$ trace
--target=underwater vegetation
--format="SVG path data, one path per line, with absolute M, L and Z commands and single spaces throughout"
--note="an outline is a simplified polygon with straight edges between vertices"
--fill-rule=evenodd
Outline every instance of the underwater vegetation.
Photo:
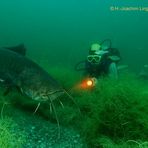
M 124 74 L 120 76 L 119 80 L 115 81 L 107 78 L 101 78 L 98 82 L 97 86 L 92 90 L 85 90 L 79 89 L 75 87 L 81 81 L 82 77 L 78 74 L 70 69 L 64 68 L 50 68 L 49 72 L 64 85 L 68 93 L 72 96 L 75 101 L 77 105 L 75 105 L 71 99 L 66 95 L 59 98 L 63 104 L 61 105 L 58 100 L 54 101 L 58 118 L 60 126 L 67 126 L 72 127 L 80 133 L 81 137 L 86 144 L 87 142 L 87 147 L 93 148 L 97 148 L 101 147 L 106 148 L 125 148 L 129 147 L 134 148 L 138 147 L 143 148 L 148 147 L 148 85 L 140 80 L 139 81 L 135 75 L 128 73 Z M 19 106 L 25 108 L 25 110 L 29 110 L 32 112 L 35 110 L 37 103 L 32 101 L 27 102 L 25 98 L 21 96 L 15 94 L 10 96 L 15 99 L 12 99 L 11 101 L 13 105 Z M 45 103 L 40 106 L 36 114 L 44 117 L 52 122 L 56 124 L 57 122 L 54 113 L 50 109 L 49 105 Z M 3 103 L 1 101 L 1 117 L 5 117 L 2 115 Z M 7 124 L 13 126 L 12 121 L 5 120 L 9 123 Z M 9 127 L 5 134 L 11 134 Z M 6 141 L 8 139 L 1 139 L 2 141 Z M 0 126 L 2 129 L 1 125 L 2 118 L 0 121 Z M 21 145 L 21 140 L 17 143 Z M 12 136 L 10 135 L 8 138 Z M 15 138 L 15 136 L 12 137 Z
M 77 103 L 80 109 L 81 113 L 78 112 L 76 107 L 66 98 L 63 99 L 63 104 L 66 106 L 63 108 L 57 106 L 57 113 L 59 117 L 60 124 L 65 125 L 73 126 L 75 128 L 80 132 L 82 137 L 89 147 L 129 147 L 127 146 L 134 147 L 144 147 L 148 146 L 148 85 L 144 82 L 140 81 L 134 74 L 127 73 L 120 76 L 119 80 L 115 81 L 107 78 L 101 78 L 98 83 L 97 87 L 93 90 L 85 90 L 71 89 L 71 94 Z M 78 81 L 78 77 L 73 77 L 73 72 L 67 71 L 66 78 L 65 80 L 61 79 L 65 85 L 66 88 L 74 86 Z M 62 75 L 63 72 L 65 74 L 64 68 L 63 70 L 58 73 L 56 69 L 54 74 L 59 80 L 60 78 L 59 73 Z

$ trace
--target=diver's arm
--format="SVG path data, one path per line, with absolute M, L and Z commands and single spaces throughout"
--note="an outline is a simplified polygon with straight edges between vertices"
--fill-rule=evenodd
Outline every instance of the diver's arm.
M 91 67 L 89 62 L 87 60 L 85 63 L 85 68 L 83 72 L 83 76 L 86 77 L 91 77 Z
M 114 79 L 118 79 L 118 74 L 117 67 L 115 62 L 112 62 L 109 66 L 109 77 Z

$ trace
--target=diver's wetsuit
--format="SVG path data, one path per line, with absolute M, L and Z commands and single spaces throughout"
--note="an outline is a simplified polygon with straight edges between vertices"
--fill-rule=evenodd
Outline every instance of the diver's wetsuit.
M 99 78 L 97 77 L 108 75 L 109 73 L 109 68 L 110 64 L 114 62 L 115 63 L 116 63 L 120 60 L 116 61 L 114 61 L 109 58 L 109 56 L 116 56 L 120 58 L 120 54 L 118 50 L 115 48 L 111 48 L 107 50 L 110 52 L 104 54 L 101 59 L 100 63 L 99 64 L 95 64 L 91 62 L 88 62 L 86 59 L 85 66 L 85 70 L 84 75 L 91 76 L 89 77 L 94 77 Z

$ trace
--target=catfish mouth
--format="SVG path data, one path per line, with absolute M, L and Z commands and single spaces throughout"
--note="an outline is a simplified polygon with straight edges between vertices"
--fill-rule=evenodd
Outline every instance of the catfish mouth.
M 65 91 L 64 93 L 64 90 L 59 90 L 52 92 L 47 95 L 51 102 L 55 100 L 61 96 L 64 95 Z
M 51 102 L 57 99 L 65 93 L 65 91 L 61 89 L 62 90 L 49 91 L 51 92 L 44 93 L 40 93 L 36 91 L 30 90 L 30 89 L 26 91 L 23 91 L 24 95 L 25 94 L 33 100 L 37 101 L 38 102 L 45 102 L 49 100 Z

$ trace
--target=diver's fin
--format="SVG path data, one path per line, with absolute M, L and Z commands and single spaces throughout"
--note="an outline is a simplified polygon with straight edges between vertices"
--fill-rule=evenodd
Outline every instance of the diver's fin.
M 115 55 L 114 55 L 107 57 L 113 61 L 119 61 L 120 59 L 120 57 Z
M 118 70 L 127 69 L 128 69 L 128 65 L 118 65 L 117 68 Z
M 11 47 L 5 47 L 3 48 L 8 49 L 15 52 L 24 56 L 26 55 L 26 46 L 25 48 L 24 44 L 19 44 L 19 45 Z

